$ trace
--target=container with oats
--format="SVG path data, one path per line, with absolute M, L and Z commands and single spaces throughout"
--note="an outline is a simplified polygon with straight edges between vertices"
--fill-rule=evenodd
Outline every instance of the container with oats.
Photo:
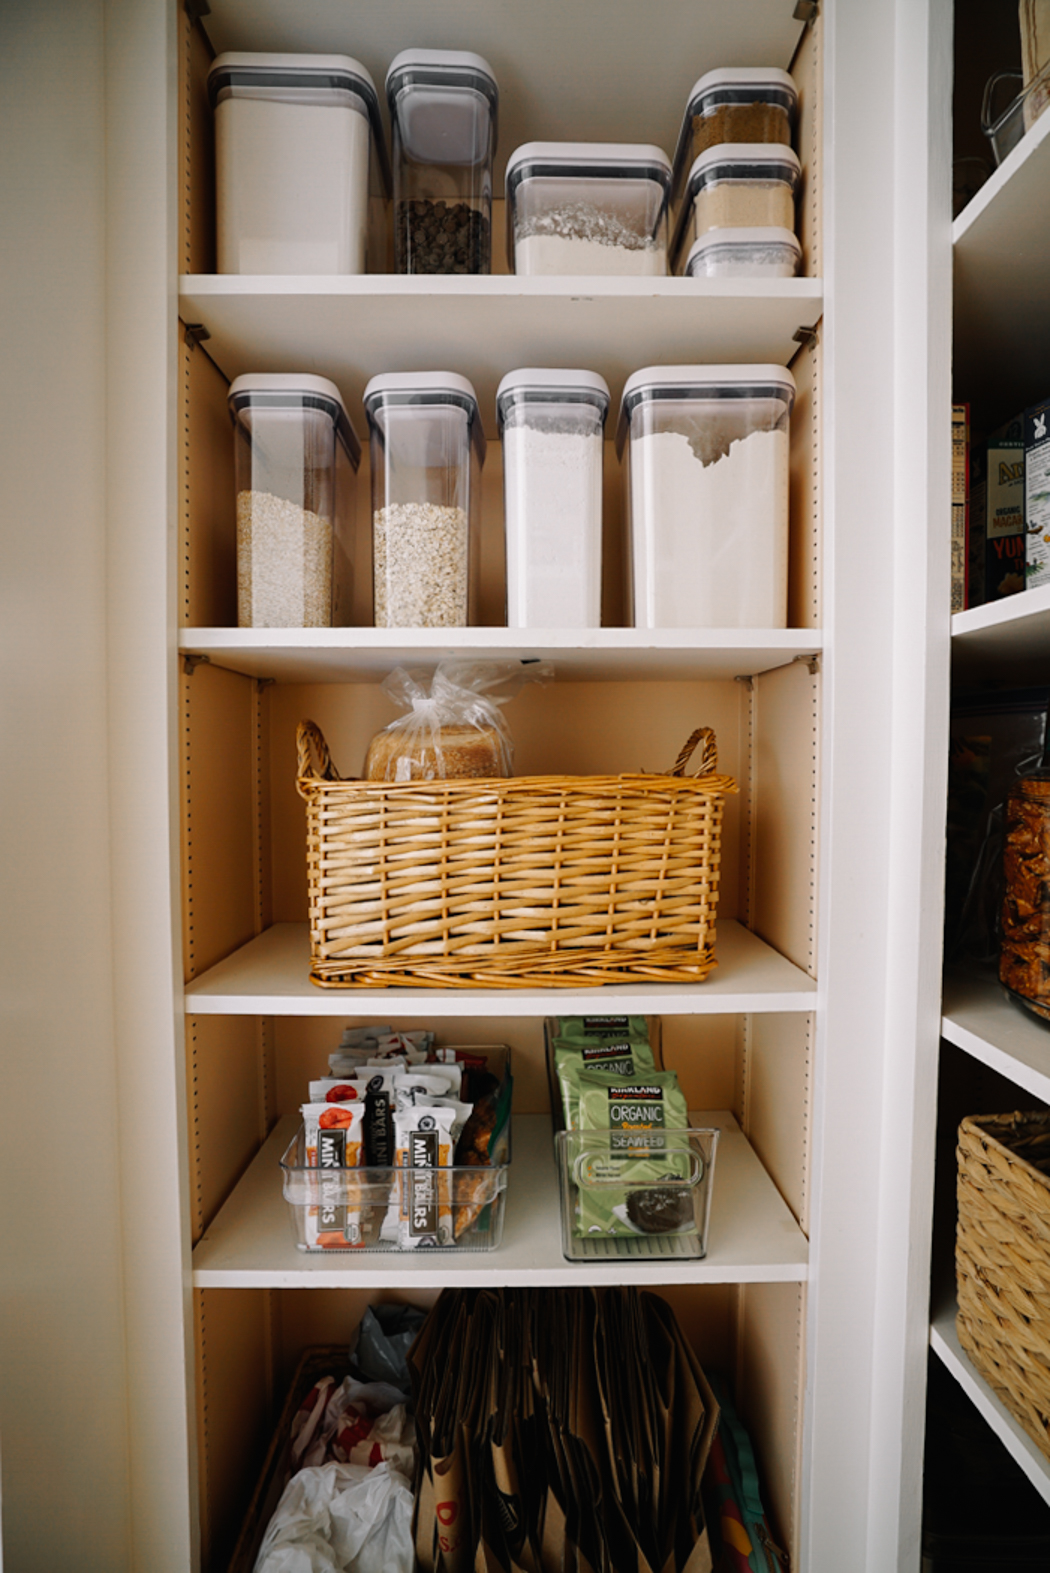
M 712 230 L 751 228 L 775 228 L 795 231 L 795 201 L 801 178 L 801 168 L 796 154 L 787 146 L 756 144 L 721 144 L 702 153 L 689 169 L 672 247 L 672 271 L 681 273 L 694 243 Z
M 335 384 L 313 375 L 256 374 L 237 378 L 230 387 L 228 403 L 235 436 L 237 614 L 240 627 L 318 627 L 350 625 L 354 587 L 352 555 L 356 483 L 361 447 Z
M 481 468 L 486 453 L 475 389 L 466 378 L 446 372 L 384 374 L 373 378 L 366 387 L 364 401 L 370 432 L 374 617 L 376 627 L 464 627 L 476 620 L 478 525 Z
M 689 95 L 675 153 L 674 168 L 674 196 L 679 198 L 687 170 L 704 151 L 723 143 L 745 144 L 758 143 L 791 145 L 798 112 L 798 91 L 789 72 L 775 68 L 721 68 L 708 72 L 695 83 Z

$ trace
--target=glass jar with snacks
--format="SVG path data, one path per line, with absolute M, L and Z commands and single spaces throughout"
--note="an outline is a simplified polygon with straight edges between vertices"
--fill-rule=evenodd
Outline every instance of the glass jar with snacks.
M 363 274 L 371 250 L 371 266 L 378 271 L 385 269 L 382 210 L 390 189 L 390 175 L 375 86 L 366 68 L 348 56 L 247 53 L 220 54 L 209 70 L 208 91 L 215 115 L 218 272 L 223 273 L 281 274 Z M 377 239 L 369 249 L 370 228 Z
M 235 437 L 236 535 L 238 625 L 242 627 L 305 627 L 346 626 L 351 623 L 354 586 L 352 557 L 357 473 L 362 448 L 334 383 L 312 375 L 256 374 L 235 379 L 227 397 Z
M 801 176 L 799 160 L 790 147 L 724 143 L 701 154 L 689 171 L 671 253 L 673 269 L 680 272 L 694 243 L 711 230 L 773 227 L 795 231 L 795 199 Z
M 1016 781 L 1007 796 L 1005 808 L 1004 881 L 999 969 L 1000 981 L 1014 998 L 1042 1019 L 1050 1021 L 1050 879 L 1047 872 L 1050 855 L 1050 770 L 1043 769 Z
M 720 68 L 707 73 L 695 83 L 689 95 L 675 153 L 674 182 L 676 200 L 688 169 L 699 155 L 714 146 L 725 143 L 743 144 L 758 143 L 791 145 L 798 112 L 798 93 L 790 73 L 776 68 Z
M 532 142 L 513 152 L 507 166 L 508 257 L 518 275 L 663 275 L 667 273 L 668 210 L 671 176 L 671 163 L 659 148 L 647 145 L 600 143 Z
M 786 626 L 787 596 L 789 424 L 796 388 L 791 372 L 776 364 L 649 367 L 628 378 L 622 398 L 616 440 L 618 453 L 627 456 L 625 471 L 631 565 L 629 581 L 632 620 L 635 627 L 726 627 L 781 628 Z
M 449 372 L 384 374 L 373 378 L 366 387 L 364 401 L 370 432 L 374 617 L 376 627 L 462 627 L 475 620 L 480 472 L 486 450 L 475 391 L 468 379 Z
M 801 246 L 796 236 L 786 228 L 750 228 L 710 230 L 692 245 L 685 263 L 684 276 L 696 278 L 789 278 L 796 276 L 801 259 Z
M 395 267 L 400 274 L 488 274 L 491 269 L 492 167 L 497 138 L 498 86 L 490 67 L 481 56 L 467 52 L 410 48 L 397 55 L 387 72 L 386 87 L 393 134 Z
M 497 392 L 497 413 L 502 442 L 507 588 L 507 622 L 510 627 L 584 628 L 601 626 L 601 605 L 603 432 L 609 401 L 609 389 L 601 377 L 589 371 L 524 369 L 505 375 Z

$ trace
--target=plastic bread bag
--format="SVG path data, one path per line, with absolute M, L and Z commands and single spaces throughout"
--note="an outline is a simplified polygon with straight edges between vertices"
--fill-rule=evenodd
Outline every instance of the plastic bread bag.
M 627 1236 L 643 1234 L 696 1232 L 691 1190 L 679 1182 L 688 1180 L 691 1170 L 691 1156 L 686 1133 L 689 1123 L 688 1108 L 673 1070 L 648 1073 L 644 1079 L 611 1079 L 598 1073 L 582 1072 L 579 1078 L 579 1130 L 608 1133 L 608 1147 L 603 1141 L 587 1166 L 594 1184 L 579 1183 L 576 1233 Z
M 448 661 L 439 664 L 432 676 L 426 672 L 398 667 L 381 684 L 394 703 L 408 712 L 373 737 L 366 756 L 363 776 L 370 780 L 404 782 L 417 780 L 509 777 L 513 772 L 513 744 L 501 707 L 517 694 L 526 681 L 544 680 L 554 675 L 550 663 Z
M 451 1164 L 454 1145 L 451 1134 L 457 1111 L 451 1108 L 414 1106 L 395 1116 L 399 1189 L 398 1245 L 404 1250 L 428 1246 L 447 1246 L 453 1244 L 453 1222 L 451 1176 L 447 1171 Z
M 326 1172 L 318 1182 L 318 1204 L 307 1208 L 305 1224 L 307 1248 L 344 1250 L 363 1244 L 359 1186 L 350 1180 L 347 1171 L 360 1169 L 363 1152 L 362 1131 L 365 1107 L 359 1102 L 344 1103 L 306 1103 L 302 1107 L 307 1165 Z

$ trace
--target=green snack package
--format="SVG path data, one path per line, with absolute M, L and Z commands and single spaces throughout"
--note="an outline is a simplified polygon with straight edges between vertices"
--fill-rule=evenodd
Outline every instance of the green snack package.
M 568 1023 L 614 1020 L 621 1031 L 555 1036 L 552 1043 L 554 1070 L 560 1090 L 566 1128 L 577 1129 L 576 1108 L 578 1104 L 576 1079 L 579 1072 L 602 1073 L 616 1077 L 635 1077 L 656 1069 L 643 1017 L 624 1018 L 564 1018 Z M 642 1032 L 631 1037 L 629 1026 L 641 1022 Z
M 608 1133 L 608 1146 L 603 1142 L 585 1166 L 592 1184 L 580 1177 L 576 1232 L 582 1235 L 636 1236 L 640 1234 L 696 1232 L 691 1187 L 673 1183 L 690 1177 L 692 1157 L 685 1131 L 689 1124 L 688 1108 L 674 1071 L 650 1071 L 630 1079 L 585 1071 L 577 1074 L 579 1130 Z
M 554 1034 L 555 1042 L 581 1042 L 615 1040 L 649 1043 L 648 1021 L 641 1015 L 626 1016 L 569 1016 L 557 1018 L 557 1029 Z

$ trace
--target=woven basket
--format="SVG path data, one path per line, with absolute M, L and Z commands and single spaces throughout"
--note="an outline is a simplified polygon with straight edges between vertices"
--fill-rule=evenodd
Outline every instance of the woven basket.
M 578 987 L 630 981 L 696 982 L 712 969 L 724 796 L 737 790 L 732 778 L 716 775 L 715 735 L 705 727 L 692 734 L 669 775 L 565 776 L 393 783 L 340 779 L 323 737 L 313 722 L 298 726 L 298 790 L 306 801 L 312 981 L 324 987 Z M 703 747 L 697 777 L 683 774 L 697 744 Z
M 1050 1117 L 1050 1113 L 1036 1112 L 966 1118 L 960 1125 L 958 1147 L 958 1224 L 956 1248 L 959 1341 L 968 1356 L 1037 1446 L 1050 1457 Z

